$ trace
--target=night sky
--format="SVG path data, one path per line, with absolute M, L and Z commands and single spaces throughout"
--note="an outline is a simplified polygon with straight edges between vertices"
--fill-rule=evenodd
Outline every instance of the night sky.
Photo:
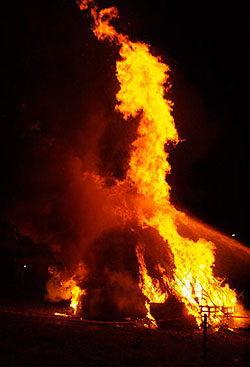
M 153 55 L 159 55 L 172 68 L 171 81 L 173 85 L 170 97 L 175 103 L 174 115 L 180 137 L 185 140 L 171 152 L 172 175 L 168 179 L 172 187 L 172 199 L 175 205 L 230 235 L 235 232 L 238 239 L 249 245 L 247 205 L 249 180 L 248 173 L 248 154 L 247 127 L 248 121 L 245 110 L 244 94 L 248 93 L 245 83 L 247 76 L 247 35 L 245 14 L 249 11 L 232 2 L 224 6 L 209 2 L 205 5 L 201 1 L 199 6 L 189 1 L 185 6 L 166 0 L 155 0 L 150 3 L 142 0 L 114 1 L 98 1 L 106 6 L 118 6 L 120 17 L 117 26 L 121 32 L 129 34 L 132 40 L 138 40 L 151 44 Z M 1 13 L 3 29 L 3 37 L 1 63 L 3 92 L 1 114 L 1 176 L 0 189 L 1 211 L 1 236 L 7 238 L 13 224 L 12 214 L 23 199 L 28 197 L 33 185 L 38 185 L 34 175 L 29 182 L 29 188 L 25 189 L 28 176 L 35 166 L 46 166 L 46 159 L 50 159 L 45 146 L 42 153 L 37 153 L 45 141 L 48 146 L 57 140 L 74 149 L 75 154 L 81 158 L 96 145 L 91 136 L 102 136 L 97 149 L 102 157 L 99 163 L 100 171 L 119 177 L 124 175 L 120 162 L 127 158 L 118 141 L 126 141 L 122 133 L 120 140 L 115 132 L 119 119 L 112 111 L 115 104 L 115 94 L 118 88 L 114 75 L 117 50 L 106 42 L 97 42 L 90 29 L 90 19 L 87 12 L 81 12 L 73 0 L 27 1 L 12 1 Z M 63 151 L 58 149 L 58 171 L 63 170 Z M 95 121 L 100 117 L 107 122 L 107 127 L 101 127 L 98 135 L 98 125 Z M 30 159 L 33 155 L 39 159 Z

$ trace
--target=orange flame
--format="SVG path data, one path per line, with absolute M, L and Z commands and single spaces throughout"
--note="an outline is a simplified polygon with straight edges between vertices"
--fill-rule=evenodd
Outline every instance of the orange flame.
M 162 291 L 159 281 L 156 279 L 152 279 L 147 270 L 147 269 L 144 257 L 144 248 L 142 244 L 138 244 L 136 248 L 136 253 L 139 265 L 140 278 L 139 279 L 139 286 L 142 292 L 148 301 L 145 302 L 145 306 L 147 311 L 146 317 L 151 321 L 154 326 L 157 326 L 154 318 L 150 312 L 150 306 L 149 302 L 158 303 L 164 303 L 168 296 L 166 292 Z
M 67 280 L 69 281 L 63 281 L 61 282 L 61 286 L 66 289 L 70 290 L 70 302 L 71 300 L 70 306 L 73 310 L 73 314 L 75 315 L 79 309 L 79 306 L 80 298 L 82 295 L 86 295 L 86 290 L 82 290 L 79 286 L 77 286 L 75 281 L 72 279 Z
M 47 282 L 47 292 L 46 299 L 53 302 L 57 302 L 61 300 L 70 300 L 70 307 L 72 308 L 74 316 L 81 311 L 81 297 L 87 294 L 85 289 L 81 289 L 81 287 L 77 283 L 82 281 L 86 274 L 86 272 L 81 263 L 78 266 L 76 271 L 72 277 L 66 280 L 67 276 L 66 271 L 60 271 L 55 268 L 53 270 L 51 279 Z
M 143 43 L 130 41 L 128 36 L 118 33 L 110 21 L 118 18 L 118 12 L 115 7 L 99 10 L 93 0 L 81 0 L 77 2 L 81 10 L 89 8 L 94 21 L 93 31 L 99 40 L 108 39 L 120 46 L 120 59 L 116 64 L 116 75 L 120 85 L 120 89 L 116 96 L 118 103 L 115 109 L 122 114 L 125 120 L 131 117 L 140 116 L 137 139 L 133 142 L 129 165 L 125 182 L 128 186 L 133 187 L 139 197 L 136 214 L 141 226 L 155 228 L 170 247 L 173 255 L 175 265 L 174 278 L 171 282 L 165 274 L 164 268 L 159 265 L 159 269 L 162 274 L 163 283 L 171 283 L 172 291 L 186 306 L 190 314 L 194 315 L 198 323 L 201 323 L 200 305 L 215 306 L 219 309 L 219 314 L 223 314 L 223 307 L 234 307 L 237 302 L 236 292 L 229 288 L 228 284 L 223 284 L 223 280 L 214 276 L 213 271 L 215 259 L 215 247 L 213 243 L 201 238 L 197 241 L 182 237 L 178 232 L 177 221 L 180 217 L 185 221 L 185 214 L 180 212 L 170 203 L 170 187 L 166 180 L 166 174 L 170 173 L 171 167 L 168 161 L 168 154 L 165 150 L 165 144 L 170 143 L 178 144 L 179 139 L 172 114 L 173 103 L 165 98 L 169 88 L 168 75 L 170 68 L 158 57 L 153 56 L 150 52 L 150 47 Z M 146 305 L 148 312 L 148 318 L 152 317 L 149 311 L 149 302 L 165 302 L 168 296 L 161 288 L 159 281 L 151 278 L 147 270 L 142 246 L 138 245 L 136 251 L 139 264 L 140 278 L 139 285 L 147 300 Z M 220 319 L 215 315 L 212 321 L 215 325 Z

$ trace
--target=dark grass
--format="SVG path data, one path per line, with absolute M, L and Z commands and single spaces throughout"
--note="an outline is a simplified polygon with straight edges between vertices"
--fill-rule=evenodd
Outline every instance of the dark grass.
M 202 358 L 202 333 L 196 332 L 165 330 L 150 330 L 141 328 L 88 325 L 64 320 L 41 318 L 1 313 L 1 366 L 17 366 L 22 365 L 27 366 L 31 365 L 38 366 L 106 366 L 199 366 L 203 365 L 214 366 L 249 366 L 250 336 L 246 331 L 238 333 L 225 332 L 211 333 L 208 337 L 208 361 L 204 362 Z
M 51 309 L 48 313 L 49 317 L 34 316 L 34 311 L 39 312 L 38 305 L 26 306 L 26 312 L 32 312 L 32 316 L 4 312 L 0 312 L 0 338 L 1 342 L 0 349 L 0 366 L 80 366 L 215 366 L 250 366 L 250 330 L 239 330 L 235 332 L 224 330 L 214 332 L 209 329 L 207 349 L 207 361 L 203 361 L 203 336 L 202 331 L 194 330 L 174 330 L 164 329 L 152 330 L 139 327 L 114 325 L 110 326 L 90 324 L 63 319 L 53 318 Z M 19 305 L 19 311 L 23 308 Z

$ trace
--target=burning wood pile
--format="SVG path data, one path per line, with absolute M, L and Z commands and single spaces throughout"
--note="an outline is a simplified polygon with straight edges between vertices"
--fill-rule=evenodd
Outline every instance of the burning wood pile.
M 236 310 L 239 305 L 236 291 L 223 279 L 214 273 L 216 247 L 203 230 L 205 237 L 199 236 L 201 226 L 184 213 L 177 210 L 171 202 L 171 188 L 167 179 L 172 170 L 169 161 L 169 147 L 178 144 L 180 140 L 172 114 L 173 104 L 168 98 L 168 92 L 171 87 L 169 80 L 170 68 L 158 57 L 152 55 L 149 45 L 141 42 L 132 42 L 128 36 L 117 31 L 112 22 L 119 17 L 117 9 L 113 7 L 100 10 L 93 0 L 77 0 L 80 9 L 88 11 L 92 18 L 92 30 L 99 41 L 107 40 L 118 52 L 115 73 L 119 86 L 116 98 L 115 110 L 126 124 L 137 124 L 136 138 L 130 143 L 129 159 L 125 177 L 120 179 L 85 170 L 81 174 L 81 194 L 75 200 L 87 210 L 94 206 L 93 215 L 82 226 L 80 239 L 76 236 L 75 242 L 72 246 L 72 254 L 78 252 L 76 257 L 70 255 L 65 263 L 65 269 L 53 271 L 47 285 L 47 300 L 57 302 L 63 299 L 70 300 L 70 306 L 74 315 L 78 314 L 87 319 L 146 318 L 154 325 L 155 321 L 150 304 L 167 304 L 169 299 L 175 299 L 177 303 L 181 304 L 198 325 L 202 325 L 202 314 L 209 309 L 209 323 L 216 327 L 224 320 L 225 310 Z M 46 240 L 56 253 L 63 252 L 59 240 L 55 241 L 55 236 Z M 72 218 L 72 228 L 82 225 L 74 223 Z M 193 234 L 187 233 L 189 229 Z

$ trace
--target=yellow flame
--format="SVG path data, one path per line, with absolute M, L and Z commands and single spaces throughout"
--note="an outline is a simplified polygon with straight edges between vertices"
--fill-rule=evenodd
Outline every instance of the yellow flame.
M 147 270 L 147 269 L 144 257 L 144 249 L 143 247 L 140 243 L 136 248 L 136 252 L 139 265 L 140 278 L 139 285 L 142 291 L 145 296 L 150 302 L 157 303 L 164 303 L 168 297 L 167 293 L 161 290 L 161 287 L 159 282 L 158 279 L 152 279 Z
M 140 274 L 139 281 L 139 286 L 147 300 L 145 301 L 145 305 L 147 312 L 146 316 L 150 321 L 155 328 L 157 325 L 154 318 L 150 312 L 150 302 L 155 303 L 164 303 L 168 296 L 166 292 L 162 291 L 158 279 L 152 279 L 147 270 L 144 255 L 144 248 L 142 244 L 138 244 L 136 248 L 136 253 L 138 261 Z
M 163 86 L 166 80 L 165 74 L 168 69 L 160 60 L 150 55 L 148 47 L 142 44 L 130 45 L 124 44 L 121 48 L 120 54 L 123 59 L 117 63 L 117 75 L 121 88 L 117 95 L 118 104 L 117 109 L 124 114 L 124 118 L 133 117 L 140 112 L 141 117 L 138 129 L 138 137 L 134 143 L 130 161 L 130 167 L 127 173 L 127 180 L 135 186 L 138 193 L 145 198 L 141 208 L 138 208 L 138 214 L 141 224 L 155 228 L 170 247 L 174 257 L 175 267 L 173 289 L 178 297 L 185 303 L 189 311 L 199 320 L 199 305 L 204 304 L 222 306 L 233 306 L 236 302 L 236 294 L 226 285 L 222 287 L 222 280 L 213 276 L 214 254 L 214 244 L 203 239 L 196 241 L 184 238 L 177 232 L 176 217 L 179 213 L 170 202 L 170 187 L 165 180 L 165 174 L 170 172 L 170 167 L 164 147 L 167 142 L 171 141 L 178 142 L 178 137 L 171 112 L 171 105 L 164 97 L 164 90 Z M 145 281 L 144 286 L 153 287 Z
M 71 301 L 70 306 L 73 310 L 73 314 L 76 314 L 78 310 L 80 299 L 82 295 L 86 295 L 86 290 L 82 290 L 76 283 L 74 279 L 69 279 L 69 280 L 61 282 L 62 287 L 63 287 L 70 290 L 71 295 L 70 299 Z
M 73 276 L 69 277 L 67 269 L 59 270 L 55 267 L 50 267 L 50 269 L 52 276 L 47 284 L 48 296 L 45 298 L 53 302 L 58 302 L 62 300 L 70 300 L 70 306 L 72 309 L 74 315 L 75 315 L 82 310 L 81 297 L 87 294 L 86 290 L 81 288 L 78 284 L 81 284 L 87 273 L 82 263 L 80 262 L 77 267 Z M 66 314 L 55 313 L 55 315 L 64 315 Z
M 86 290 L 83 290 L 78 286 L 76 284 L 72 290 L 72 295 L 70 307 L 72 307 L 74 311 L 74 315 L 77 312 L 80 298 L 82 295 L 86 295 Z

